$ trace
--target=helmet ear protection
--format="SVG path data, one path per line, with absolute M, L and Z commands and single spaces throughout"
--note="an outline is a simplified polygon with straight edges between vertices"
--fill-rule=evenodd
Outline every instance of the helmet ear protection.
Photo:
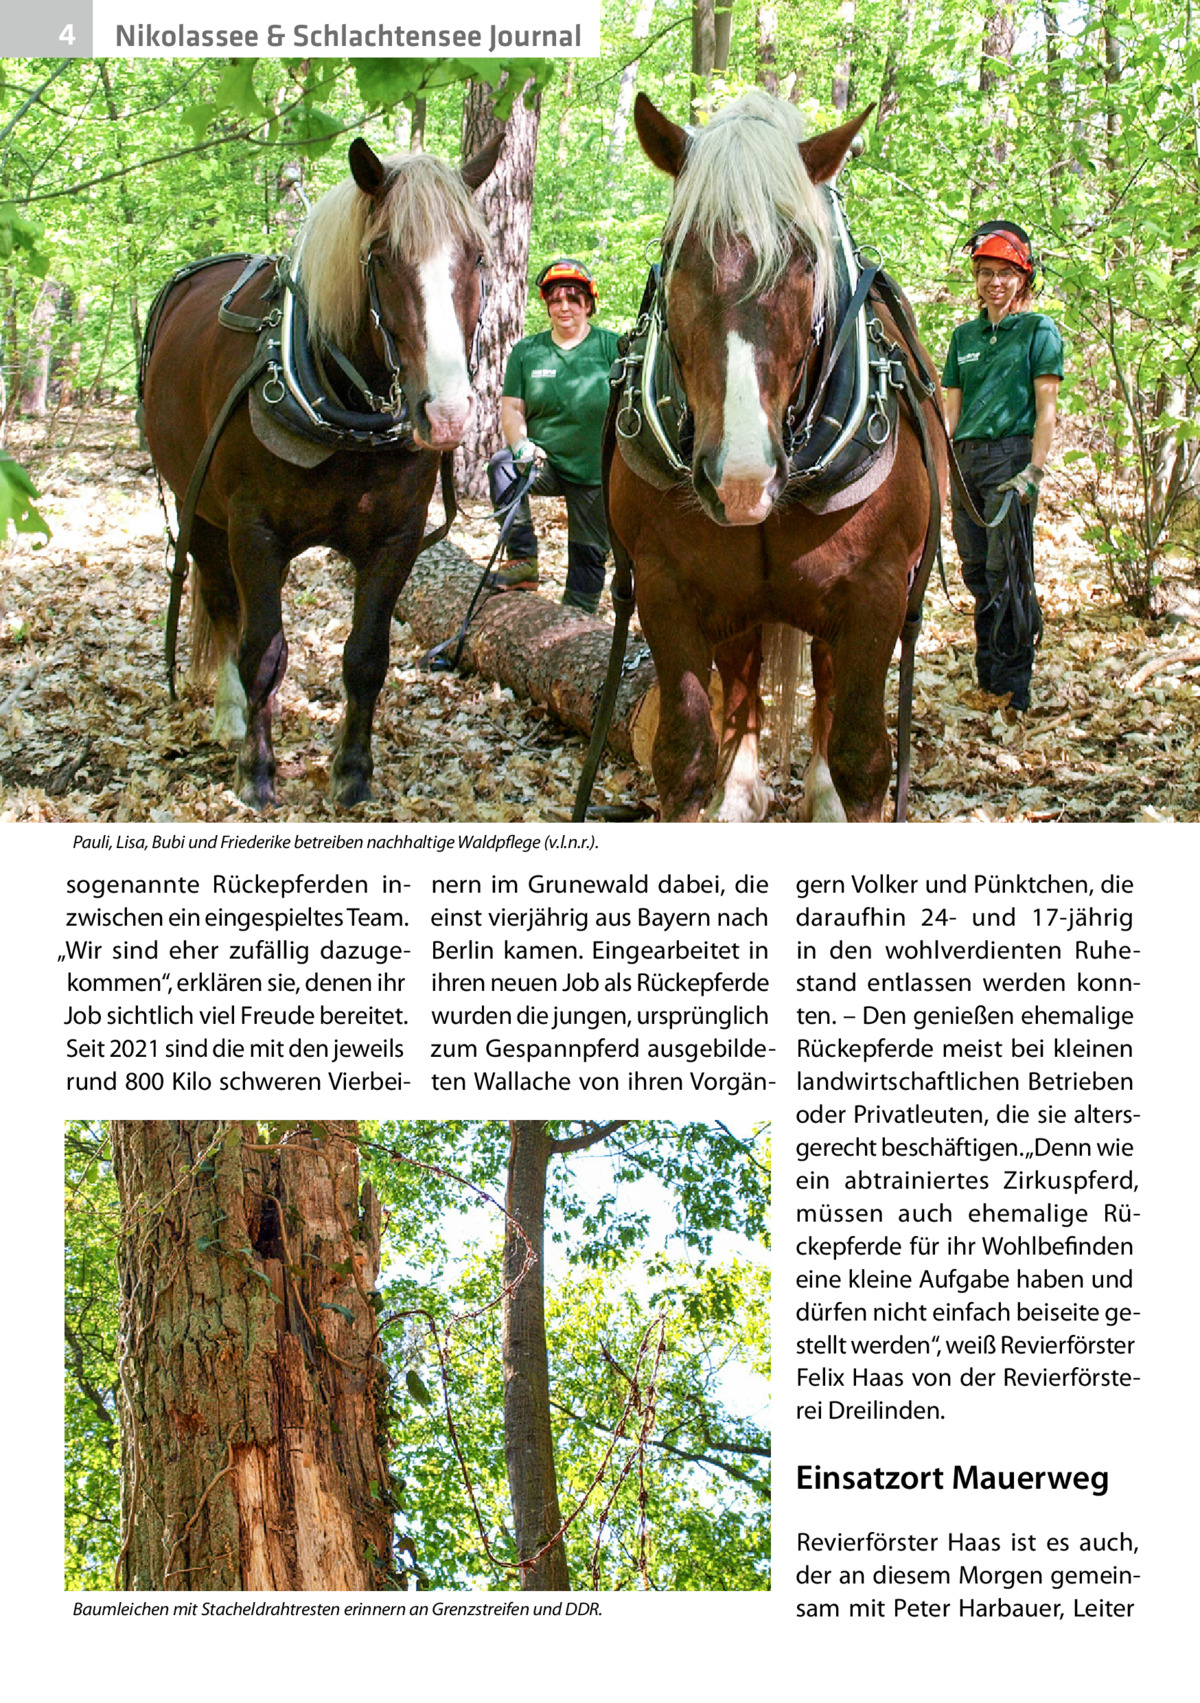
M 1006 221 L 989 221 L 976 228 L 965 245 L 973 263 L 984 258 L 991 258 L 1011 264 L 1025 273 L 1032 286 L 1043 271 L 1039 258 L 1034 251 L 1029 236 L 1019 225 Z
M 572 284 L 584 289 L 590 298 L 593 312 L 597 304 L 597 290 L 590 273 L 581 263 L 567 257 L 559 257 L 542 268 L 535 280 L 535 286 L 544 299 L 548 290 L 559 284 Z

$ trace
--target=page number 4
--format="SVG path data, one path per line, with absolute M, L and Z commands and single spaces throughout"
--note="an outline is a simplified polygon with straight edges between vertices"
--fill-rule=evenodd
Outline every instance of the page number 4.
M 59 41 L 73 46 L 75 42 L 75 33 L 73 24 L 68 23 L 58 37 Z

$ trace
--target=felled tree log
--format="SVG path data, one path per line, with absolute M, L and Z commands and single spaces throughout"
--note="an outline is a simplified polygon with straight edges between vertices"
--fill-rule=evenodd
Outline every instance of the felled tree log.
M 462 667 L 511 688 L 515 694 L 548 708 L 567 728 L 589 737 L 611 650 L 612 628 L 607 622 L 561 605 L 530 591 L 485 596 L 477 607 L 463 651 Z M 444 541 L 420 555 L 397 605 L 397 618 L 407 623 L 418 643 L 427 649 L 456 638 L 482 570 L 459 547 Z M 633 727 L 642 700 L 655 684 L 654 666 L 644 641 L 631 638 L 608 739 L 609 748 L 623 756 L 633 755 Z

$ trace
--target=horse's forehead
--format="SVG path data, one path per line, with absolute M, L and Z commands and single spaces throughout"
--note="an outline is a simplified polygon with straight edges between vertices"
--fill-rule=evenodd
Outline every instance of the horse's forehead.
M 716 236 L 709 247 L 693 231 L 682 240 L 673 269 L 698 288 L 701 294 L 729 304 L 732 309 L 755 300 L 795 297 L 799 275 L 811 269 L 812 248 L 800 232 L 793 233 L 791 256 L 770 286 L 757 288 L 754 281 L 759 265 L 759 255 L 749 238 L 735 232 Z

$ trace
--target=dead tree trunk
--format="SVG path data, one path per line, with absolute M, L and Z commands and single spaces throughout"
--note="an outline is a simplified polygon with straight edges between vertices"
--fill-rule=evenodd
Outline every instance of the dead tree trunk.
M 466 638 L 461 666 L 510 687 L 516 694 L 548 708 L 566 727 L 589 736 L 611 649 L 612 629 L 607 622 L 530 593 L 512 593 L 488 598 L 477 611 Z M 421 554 L 396 606 L 397 619 L 407 623 L 418 643 L 427 649 L 456 637 L 479 580 L 480 567 L 455 546 L 444 542 Z M 633 725 L 642 699 L 656 681 L 653 663 L 643 642 L 631 637 L 608 740 L 611 749 L 627 756 L 633 752 Z
M 506 1208 L 527 1236 L 537 1261 L 521 1283 L 516 1282 L 525 1262 L 526 1246 L 510 1224 L 507 1228 L 503 1256 L 503 1281 L 506 1289 L 502 1327 L 505 1451 L 518 1556 L 522 1561 L 534 1557 L 562 1526 L 550 1422 L 548 1353 L 545 1326 L 543 1249 L 546 1177 L 553 1144 L 546 1121 L 512 1121 Z M 565 1542 L 559 1537 L 521 1576 L 521 1590 L 569 1590 Z
M 262 1147 L 255 1123 L 113 1122 L 113 1164 L 121 1201 L 119 1396 L 122 1437 L 122 1542 L 114 1583 L 125 1590 L 376 1590 L 390 1584 L 392 1521 L 388 1473 L 375 1405 L 382 1372 L 371 1300 L 379 1270 L 380 1207 L 369 1183 L 360 1190 L 357 1148 L 343 1136 L 296 1130 Z

